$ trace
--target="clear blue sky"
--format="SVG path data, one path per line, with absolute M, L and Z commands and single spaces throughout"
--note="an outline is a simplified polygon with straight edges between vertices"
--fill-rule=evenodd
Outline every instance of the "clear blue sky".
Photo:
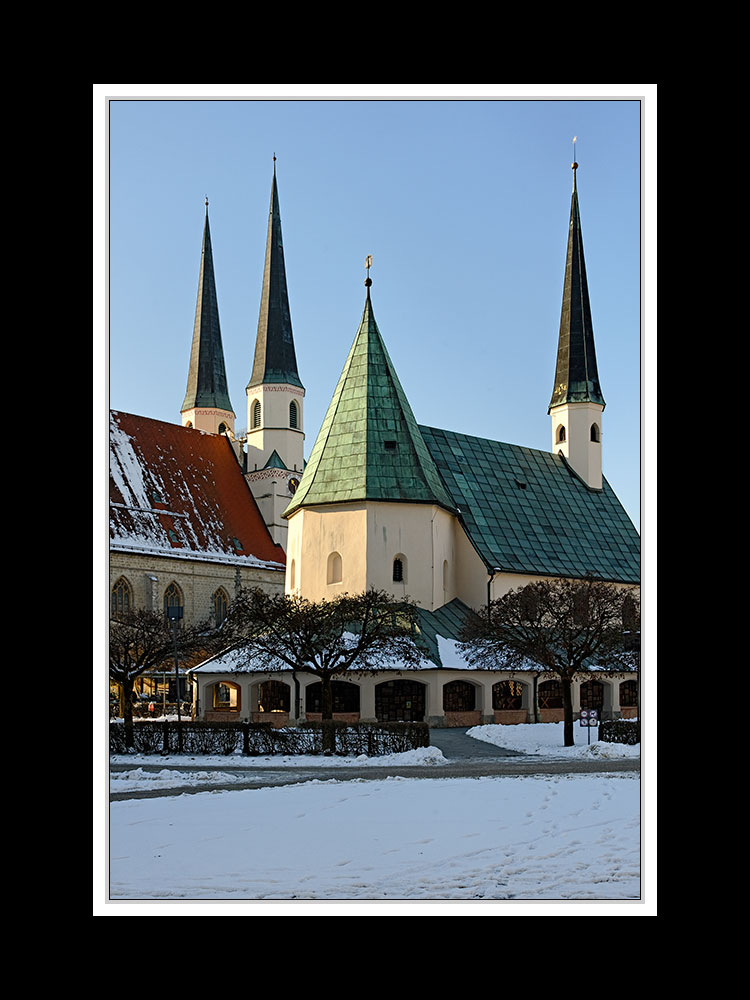
M 421 423 L 546 450 L 552 448 L 548 405 L 553 385 L 572 183 L 573 136 L 576 142 L 579 200 L 600 380 L 607 405 L 603 417 L 604 473 L 635 523 L 640 526 L 642 105 L 637 99 L 392 99 L 378 100 L 222 99 L 187 90 L 193 99 L 168 99 L 186 84 L 161 94 L 143 85 L 100 86 L 99 126 L 105 113 L 103 97 L 123 93 L 110 104 L 103 195 L 109 199 L 107 217 L 108 341 L 104 358 L 109 407 L 178 423 L 187 379 L 196 298 L 206 194 L 209 208 L 221 327 L 230 394 L 239 429 L 247 426 L 245 388 L 251 372 L 259 308 L 274 152 L 277 173 L 291 313 L 300 375 L 305 387 L 305 453 L 308 457 L 358 326 L 364 302 L 365 256 L 372 253 L 372 299 L 378 324 L 416 417 Z M 647 87 L 636 85 L 626 94 L 641 95 Z

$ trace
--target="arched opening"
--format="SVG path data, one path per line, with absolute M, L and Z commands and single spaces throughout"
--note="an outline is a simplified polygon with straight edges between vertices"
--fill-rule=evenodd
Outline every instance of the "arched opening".
M 602 712 L 604 705 L 604 697 L 605 685 L 598 681 L 590 680 L 581 684 L 580 689 L 580 708 L 589 710 L 593 709 L 598 711 L 600 720 L 602 717 Z
M 548 680 L 540 683 L 537 692 L 539 715 L 539 722 L 558 722 L 563 720 L 564 716 L 562 684 L 558 681 Z
M 292 558 L 290 568 L 290 589 L 294 590 L 296 583 L 296 567 L 295 560 Z
M 290 686 L 280 681 L 268 680 L 257 685 L 257 707 L 251 714 L 251 722 L 269 722 L 275 728 L 282 728 L 289 723 L 291 700 L 291 691 Z
M 494 683 L 492 687 L 492 704 L 495 722 L 505 724 L 520 724 L 528 721 L 528 713 L 524 705 L 525 685 L 515 680 L 505 680 Z
M 556 434 L 556 443 L 562 443 L 566 441 L 566 430 L 565 426 L 561 424 L 557 427 Z
M 479 724 L 480 714 L 476 707 L 476 686 L 463 680 L 454 680 L 444 685 L 442 689 L 442 702 L 445 724 L 449 726 L 462 726 Z
M 512 711 L 521 709 L 522 705 L 523 691 L 523 686 L 520 682 L 509 680 L 496 682 L 492 688 L 493 709 L 500 711 Z
M 623 682 L 619 686 L 619 698 L 621 714 L 623 718 L 636 718 L 638 713 L 638 683 L 634 680 L 628 680 Z
M 393 572 L 392 577 L 394 582 L 406 582 L 406 572 L 407 562 L 406 557 L 402 554 L 398 554 L 393 561 Z
M 358 721 L 360 712 L 360 691 L 359 686 L 350 682 L 340 681 L 332 681 L 333 716 L 341 721 Z M 305 690 L 305 709 L 307 720 L 316 721 L 322 717 L 322 685 L 319 681 L 307 686 Z
M 342 560 L 341 555 L 337 552 L 333 552 L 329 554 L 327 565 L 327 584 L 333 584 L 342 582 Z
M 192 421 L 187 421 L 185 425 L 185 427 L 189 428 L 193 428 L 193 425 Z
M 426 686 L 418 682 L 407 680 L 393 680 L 375 685 L 375 711 L 377 720 L 383 722 L 394 722 L 403 721 L 407 722 L 424 721 L 426 700 L 425 695 Z
M 252 408 L 252 427 L 257 428 L 261 426 L 261 405 L 260 401 L 256 399 L 253 403 Z
M 592 423 L 590 430 L 590 441 L 599 443 L 601 439 L 600 436 L 600 428 L 596 423 Z
M 292 400 L 289 405 L 289 424 L 290 428 L 297 429 L 299 425 L 298 422 L 298 405 L 296 401 Z
M 219 424 L 218 431 L 219 434 L 223 434 L 226 432 L 227 428 L 226 424 L 222 422 L 222 423 Z
M 133 594 L 131 585 L 125 577 L 120 577 L 115 582 L 112 588 L 111 595 L 111 618 L 118 618 L 124 616 L 134 607 L 133 602 Z
M 212 686 L 212 707 L 216 711 L 239 713 L 241 706 L 241 694 L 239 686 L 235 683 L 222 681 L 217 683 Z

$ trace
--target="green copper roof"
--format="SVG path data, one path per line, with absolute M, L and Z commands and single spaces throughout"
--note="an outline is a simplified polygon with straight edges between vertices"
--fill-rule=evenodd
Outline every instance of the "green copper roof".
M 577 190 L 575 180 L 577 164 L 574 163 L 574 184 L 572 197 L 557 358 L 554 386 L 549 408 L 568 402 L 594 402 L 605 406 L 598 377 L 588 288 L 587 283 Z
M 287 288 L 280 214 L 276 177 L 274 167 L 267 236 L 265 265 L 253 368 L 248 388 L 266 383 L 281 383 L 290 384 L 303 388 L 298 374 Z
M 455 507 L 445 489 L 421 434 L 385 346 L 375 320 L 368 287 L 367 298 L 361 323 L 296 493 L 284 516 L 288 516 L 301 506 L 367 500 L 435 503 L 453 512 Z
M 601 490 L 590 490 L 559 455 L 420 425 L 421 434 L 458 509 L 466 533 L 491 574 L 496 568 L 505 572 L 579 578 L 591 573 L 609 582 L 636 583 L 640 578 L 640 537 L 606 479 Z
M 187 388 L 181 411 L 203 406 L 214 407 L 233 412 L 229 396 L 222 345 L 207 206 L 206 207 L 197 302 Z

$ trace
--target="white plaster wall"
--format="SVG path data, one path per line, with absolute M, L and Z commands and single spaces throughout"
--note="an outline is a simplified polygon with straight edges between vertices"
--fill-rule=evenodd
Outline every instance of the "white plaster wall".
M 194 408 L 181 413 L 182 426 L 190 425 L 195 429 L 215 434 L 219 434 L 219 424 L 224 423 L 233 436 L 235 424 L 235 416 L 233 412 L 214 408 Z
M 247 415 L 248 471 L 263 468 L 274 449 L 289 469 L 303 470 L 304 438 L 304 390 L 298 387 L 280 383 L 259 385 L 247 391 Z M 261 404 L 261 427 L 254 429 L 252 425 L 252 408 L 257 399 Z M 289 428 L 289 405 L 293 399 L 298 407 L 297 429 Z
M 552 449 L 554 454 L 562 453 L 579 476 L 591 487 L 597 489 L 602 489 L 602 408 L 599 404 L 589 403 L 573 403 L 553 408 L 550 412 L 552 431 Z M 596 424 L 599 429 L 599 441 L 593 443 L 590 439 L 591 424 Z M 565 426 L 567 439 L 563 442 L 557 441 L 559 425 Z

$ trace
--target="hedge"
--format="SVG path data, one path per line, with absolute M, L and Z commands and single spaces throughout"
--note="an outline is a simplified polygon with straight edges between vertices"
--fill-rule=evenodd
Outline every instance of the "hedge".
M 251 756 L 274 755 L 315 755 L 323 753 L 323 734 L 326 727 L 333 727 L 335 742 L 335 754 L 343 756 L 360 755 L 375 756 L 401 752 L 430 745 L 429 728 L 426 723 L 362 723 L 350 724 L 334 722 L 301 723 L 300 727 L 276 729 L 269 723 L 239 723 L 140 721 L 132 726 L 133 746 L 128 748 L 126 726 L 121 723 L 110 723 L 109 732 L 110 753 L 217 755 L 243 754 Z
M 617 719 L 600 723 L 598 734 L 598 739 L 603 742 L 613 742 L 634 745 L 640 743 L 640 722 L 636 720 Z

